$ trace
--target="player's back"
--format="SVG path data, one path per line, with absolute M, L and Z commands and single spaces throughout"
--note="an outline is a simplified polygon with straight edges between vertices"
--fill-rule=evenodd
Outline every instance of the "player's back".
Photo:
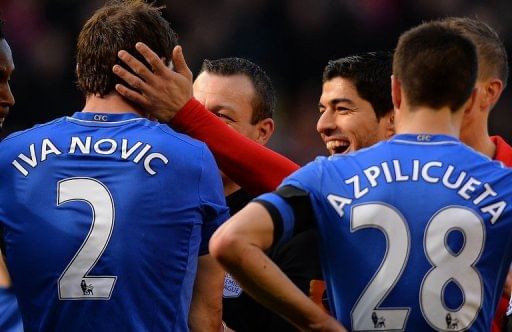
M 204 144 L 174 132 L 167 127 L 130 114 L 115 114 L 77 113 L 72 117 L 62 118 L 11 136 L 1 143 L 0 154 L 1 183 L 0 196 L 0 219 L 3 224 L 8 266 L 12 276 L 26 330 L 68 331 L 115 330 L 120 331 L 187 330 L 187 319 L 198 256 L 206 251 L 209 234 L 228 216 L 214 159 Z
M 321 246 L 322 261 L 332 307 L 340 320 L 354 330 L 460 331 L 464 330 L 485 331 L 489 329 L 492 318 L 512 256 L 511 245 L 512 215 L 510 204 L 512 196 L 512 173 L 496 162 L 492 162 L 449 136 L 411 135 L 399 135 L 391 140 L 348 156 L 337 156 L 310 164 L 302 175 L 293 176 L 284 183 L 307 188 L 313 195 L 314 209 L 322 237 Z

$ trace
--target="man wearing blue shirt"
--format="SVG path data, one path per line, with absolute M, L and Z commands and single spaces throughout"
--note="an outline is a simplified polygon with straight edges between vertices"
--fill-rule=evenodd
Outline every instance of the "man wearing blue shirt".
M 7 332 L 18 332 L 23 330 L 21 319 L 18 308 L 17 300 L 11 287 L 11 280 L 2 257 L 0 257 L 0 330 Z M 3 32 L 3 23 L 0 19 L 0 129 L 4 121 L 15 101 L 14 97 L 11 91 L 9 81 L 14 69 L 14 64 L 11 51 Z
M 158 8 L 138 0 L 113 2 L 99 9 L 84 25 L 77 42 L 77 83 L 86 96 L 85 108 L 81 112 L 11 135 L 0 144 L 1 156 L 0 220 L 4 234 L 5 253 L 26 331 L 146 331 L 175 330 L 218 331 L 221 326 L 220 308 L 223 280 L 223 273 L 208 253 L 208 242 L 212 233 L 228 217 L 221 182 L 214 159 L 205 145 L 156 122 L 144 118 L 144 110 L 136 107 L 117 94 L 114 89 L 117 80 L 110 69 L 116 61 L 118 50 L 129 48 L 140 40 L 150 43 L 163 59 L 171 52 L 176 43 L 176 37 Z
M 508 203 L 512 197 L 512 173 L 496 162 L 464 146 L 458 139 L 464 112 L 470 112 L 474 101 L 474 85 L 477 73 L 477 57 L 475 47 L 471 41 L 455 30 L 438 23 L 426 23 L 401 35 L 394 57 L 392 87 L 397 136 L 351 155 L 320 158 L 288 177 L 275 193 L 262 195 L 237 214 L 213 236 L 210 246 L 213 254 L 249 293 L 274 310 L 279 312 L 300 328 L 327 331 L 344 331 L 342 327 L 324 313 L 294 288 L 263 254 L 263 250 L 304 230 L 315 226 L 319 231 L 322 264 L 332 311 L 338 321 L 353 331 L 391 330 L 404 331 L 488 331 L 511 258 L 512 211 Z

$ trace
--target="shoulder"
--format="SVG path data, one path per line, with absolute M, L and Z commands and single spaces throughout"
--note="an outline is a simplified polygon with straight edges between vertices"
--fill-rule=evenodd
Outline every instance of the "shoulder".
M 318 185 L 321 181 L 324 176 L 324 174 L 329 173 L 329 168 L 333 167 L 335 160 L 331 157 L 320 156 L 316 157 L 314 161 L 310 162 L 293 173 L 284 179 L 280 187 L 284 186 L 289 185 L 305 190 L 309 192 L 313 189 L 318 187 Z
M 189 136 L 188 135 L 177 132 L 173 129 L 167 125 L 148 120 L 145 124 L 147 127 L 152 129 L 151 134 L 156 144 L 160 144 L 168 149 L 173 149 L 178 147 L 187 149 L 188 150 L 196 151 L 201 154 L 203 150 L 207 149 L 205 143 Z
M 1 144 L 10 144 L 14 143 L 19 140 L 22 140 L 33 137 L 35 135 L 39 136 L 44 135 L 51 132 L 55 126 L 60 126 L 64 121 L 65 117 L 60 117 L 49 122 L 41 124 L 38 124 L 28 129 L 23 130 L 15 132 L 9 135 L 4 139 L 2 140 Z

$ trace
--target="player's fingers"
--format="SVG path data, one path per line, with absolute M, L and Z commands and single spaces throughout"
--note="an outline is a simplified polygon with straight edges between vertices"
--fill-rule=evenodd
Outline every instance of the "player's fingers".
M 156 72 L 164 72 L 167 68 L 167 67 L 159 56 L 145 44 L 141 42 L 137 42 L 139 43 L 136 43 L 136 48 L 139 53 L 143 56 L 150 65 L 151 66 L 153 71 Z
M 112 70 L 113 70 L 114 74 L 115 74 L 127 83 L 133 88 L 140 91 L 145 92 L 147 92 L 148 88 L 147 84 L 140 78 L 119 65 L 115 65 Z
M 146 66 L 132 55 L 126 51 L 122 50 L 118 52 L 118 56 L 136 75 L 140 77 L 144 80 L 146 81 L 150 80 L 150 79 L 153 74 Z
M 188 66 L 184 57 L 182 47 L 178 45 L 173 50 L 173 58 L 174 70 L 179 73 L 183 75 L 190 80 L 192 80 L 192 73 Z
M 147 101 L 145 97 L 141 94 L 140 93 L 129 88 L 121 84 L 116 84 L 115 87 L 116 91 L 122 96 L 135 103 L 143 107 L 147 106 Z

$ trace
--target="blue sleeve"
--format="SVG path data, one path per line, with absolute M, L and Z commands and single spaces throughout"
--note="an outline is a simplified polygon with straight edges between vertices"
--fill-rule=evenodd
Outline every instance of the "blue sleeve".
M 315 163 L 311 163 L 300 169 L 285 179 L 275 192 L 261 195 L 254 200 L 264 206 L 271 216 L 274 226 L 274 245 L 286 242 L 291 239 L 293 235 L 315 227 L 315 220 L 312 205 L 310 188 L 315 188 L 307 185 L 319 182 L 318 174 Z
M 201 202 L 203 214 L 203 221 L 201 241 L 199 251 L 199 255 L 203 255 L 208 254 L 208 244 L 211 237 L 218 227 L 229 218 L 229 211 L 226 205 L 220 173 L 216 163 L 211 153 L 205 144 L 202 155 L 202 168 L 199 186 L 199 195 Z
M 254 201 L 263 205 L 267 210 L 271 216 L 274 226 L 274 245 L 288 241 L 294 233 L 296 219 L 295 218 L 295 214 L 290 203 L 287 201 L 276 192 L 261 195 L 254 200 Z

